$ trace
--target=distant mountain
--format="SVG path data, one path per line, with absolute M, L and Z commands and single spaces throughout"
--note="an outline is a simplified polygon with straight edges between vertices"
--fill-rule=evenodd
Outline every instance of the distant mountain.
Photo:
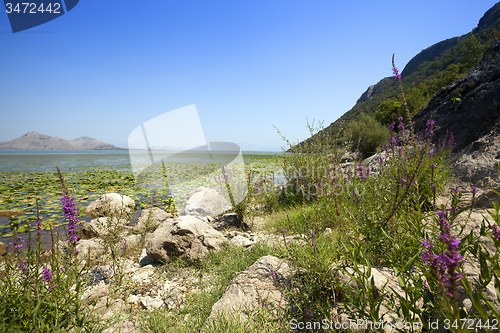
M 430 99 L 442 89 L 464 77 L 479 63 L 483 54 L 494 42 L 500 38 L 500 1 L 483 15 L 475 29 L 471 33 L 441 41 L 425 49 L 412 58 L 405 67 L 401 74 L 406 97 L 411 116 L 415 115 L 421 108 L 426 106 Z M 350 122 L 358 119 L 363 114 L 371 116 L 384 125 L 388 125 L 394 119 L 398 117 L 400 112 L 407 122 L 402 106 L 403 102 L 400 96 L 399 88 L 393 76 L 381 79 L 378 83 L 369 87 L 360 97 L 352 108 L 317 134 L 318 136 L 337 137 L 339 132 Z M 307 150 L 312 137 L 298 144 Z
M 66 140 L 58 137 L 54 137 L 35 132 L 30 132 L 16 139 L 4 143 L 0 143 L 0 149 L 42 149 L 65 150 L 111 150 L 122 149 L 113 145 L 85 136 L 83 136 L 73 140 Z

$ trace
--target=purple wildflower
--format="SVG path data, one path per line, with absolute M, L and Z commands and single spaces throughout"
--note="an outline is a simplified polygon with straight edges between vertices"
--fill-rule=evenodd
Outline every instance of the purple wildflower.
M 23 259 L 18 262 L 18 267 L 19 271 L 23 272 L 26 275 L 28 275 L 28 271 L 29 272 L 26 265 L 27 261 Z
M 390 124 L 390 128 L 389 128 L 391 132 L 393 131 L 395 126 L 395 122 L 393 122 Z
M 363 172 L 363 167 L 361 161 L 358 167 L 359 175 L 360 180 L 361 179 L 365 179 L 367 178 L 365 174 Z
M 62 201 L 63 211 L 65 215 L 69 222 L 68 226 L 66 228 L 69 236 L 68 238 L 68 242 L 74 242 L 74 243 L 78 242 L 79 238 L 77 234 L 77 225 L 78 221 L 76 217 L 77 217 L 77 210 L 74 196 L 70 197 L 64 193 L 61 199 Z
M 500 228 L 496 224 L 492 226 L 489 226 L 490 230 L 491 229 L 493 237 L 498 240 L 500 240 Z
M 395 80 L 400 81 L 401 81 L 401 74 L 400 76 L 398 68 L 394 66 L 392 69 L 393 73 L 395 77 Z
M 471 192 L 473 195 L 473 197 L 476 193 L 477 195 L 478 189 L 476 186 L 472 186 L 471 188 Z
M 307 314 L 309 317 L 313 317 L 314 315 L 314 314 L 311 310 L 307 309 Z
M 53 282 L 53 278 L 52 276 L 53 274 L 49 267 L 44 267 L 42 270 L 42 279 L 46 282 L 48 283 Z
M 48 267 L 44 267 L 41 274 L 42 276 L 42 278 L 46 283 L 51 284 L 53 281 L 53 273 Z M 59 287 L 55 284 L 48 288 L 48 290 L 50 290 Z
M 453 236 L 450 231 L 451 227 L 447 219 L 447 213 L 443 211 L 436 212 L 441 233 L 440 238 L 447 248 L 446 252 L 442 252 L 438 255 L 433 254 L 432 249 L 434 244 L 428 240 L 424 240 L 421 244 L 427 249 L 427 252 L 422 254 L 421 258 L 423 262 L 430 264 L 432 273 L 439 285 L 441 285 L 447 296 L 456 302 L 458 301 L 458 286 L 462 275 L 456 271 L 464 260 L 458 251 L 459 250 L 460 240 Z

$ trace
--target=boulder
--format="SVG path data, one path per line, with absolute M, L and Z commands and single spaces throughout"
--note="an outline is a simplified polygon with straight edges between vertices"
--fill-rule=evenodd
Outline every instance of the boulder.
M 134 227 L 134 230 L 137 231 L 142 232 L 146 230 L 154 230 L 162 223 L 168 219 L 174 216 L 159 208 L 155 207 L 154 208 L 142 210 L 140 217 L 137 223 Z
M 244 271 L 237 274 L 230 283 L 221 299 L 214 304 L 209 317 L 209 321 L 215 322 L 222 317 L 232 316 L 236 319 L 242 321 L 248 320 L 248 316 L 254 311 L 264 307 L 272 314 L 276 316 L 289 304 L 282 287 L 289 282 L 293 274 L 293 270 L 283 261 L 273 256 L 264 256 L 259 259 Z
M 216 216 L 226 211 L 231 209 L 231 205 L 223 196 L 219 194 L 216 190 L 203 187 L 199 187 L 190 193 L 189 193 L 187 202 L 184 210 L 187 215 L 208 216 Z
M 500 161 L 500 127 L 497 126 L 492 129 L 491 132 L 475 141 L 460 154 L 456 164 L 456 169 L 458 180 L 463 183 L 472 184 L 480 188 L 487 188 L 492 187 L 497 189 L 500 185 L 500 174 L 497 166 Z M 478 198 L 478 204 L 491 207 L 487 197 L 495 198 L 495 194 L 491 193 L 483 198 Z
M 142 237 L 139 235 L 130 235 L 126 237 L 119 243 L 122 244 L 122 247 L 125 247 L 125 244 L 127 248 L 136 248 L 140 245 L 142 241 Z
M 8 246 L 8 244 L 3 244 L 5 243 L 0 242 L 0 256 L 4 256 L 7 252 Z
M 128 222 L 126 219 L 120 219 L 113 217 L 99 217 L 101 218 L 94 219 L 89 222 L 84 223 L 81 228 L 79 232 L 81 239 L 91 239 L 97 237 L 104 237 L 108 235 L 110 231 L 117 231 L 123 228 Z
M 114 275 L 114 270 L 112 265 L 105 265 L 103 266 L 97 266 L 89 270 L 88 274 L 86 279 L 88 284 L 94 286 L 101 284 L 106 284 L 110 282 Z
M 85 214 L 90 217 L 93 218 L 112 216 L 122 218 L 127 218 L 131 214 L 132 210 L 135 206 L 134 200 L 127 196 L 114 193 L 105 194 L 85 208 Z
M 108 285 L 103 282 L 100 283 L 87 290 L 83 293 L 83 302 L 85 305 L 89 305 L 97 303 L 100 299 L 104 297 L 109 295 L 109 290 Z
M 200 260 L 207 256 L 209 249 L 220 250 L 221 246 L 226 240 L 220 233 L 209 226 L 209 225 L 193 216 L 181 216 L 181 217 L 173 219 L 171 223 L 165 222 L 157 228 L 150 239 L 148 239 L 146 248 L 148 257 L 166 262 L 175 257 L 180 257 L 187 260 Z
M 237 235 L 231 239 L 230 242 L 238 246 L 247 247 L 248 247 L 254 244 L 255 242 L 248 238 L 241 235 Z
M 100 244 L 94 240 L 80 240 L 77 245 L 76 249 L 78 252 L 77 256 L 78 260 L 82 260 L 87 258 L 87 256 L 90 256 L 90 260 L 94 260 L 98 258 L 102 255 L 104 251 L 104 247 Z

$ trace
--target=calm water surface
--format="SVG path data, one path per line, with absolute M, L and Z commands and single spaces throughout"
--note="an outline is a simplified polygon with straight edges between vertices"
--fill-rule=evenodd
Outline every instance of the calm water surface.
M 92 167 L 110 167 L 116 170 L 125 171 L 132 171 L 131 162 L 128 150 L 31 150 L 9 149 L 0 149 L 0 172 L 28 173 L 31 172 L 56 172 L 56 164 L 64 172 L 78 171 Z M 170 161 L 183 163 L 206 162 L 206 155 L 193 153 L 191 154 L 177 154 L 169 159 Z M 245 163 L 250 163 L 259 161 L 266 162 L 263 160 L 277 153 L 263 152 L 243 152 Z M 150 153 L 146 151 L 133 151 L 134 155 L 134 161 L 142 161 L 147 164 L 150 160 Z M 50 236 L 48 232 L 43 232 L 44 237 L 43 242 L 44 247 L 50 246 Z M 66 239 L 65 234 L 64 227 L 60 227 L 55 231 L 59 231 L 61 238 Z M 0 218 L 0 225 L 9 223 L 8 218 Z M 12 240 L 10 238 L 0 237 L 1 242 L 7 243 Z M 81 217 L 80 220 L 85 221 L 90 221 L 90 217 Z M 28 234 L 23 234 L 21 238 L 28 240 Z M 213 161 L 217 163 L 221 161 Z M 141 212 L 136 212 L 136 215 Z

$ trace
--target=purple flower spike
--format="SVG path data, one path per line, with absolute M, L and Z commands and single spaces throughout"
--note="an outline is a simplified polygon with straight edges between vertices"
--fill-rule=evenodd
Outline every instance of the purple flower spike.
M 478 190 L 479 189 L 475 186 L 472 186 L 471 188 L 471 192 L 473 195 L 477 194 Z
M 44 267 L 42 270 L 42 279 L 46 282 L 48 283 L 53 282 L 53 276 L 52 278 L 53 273 L 52 272 L 48 267 Z
M 77 232 L 77 226 L 78 222 L 77 218 L 77 210 L 74 196 L 70 197 L 63 193 L 62 200 L 63 211 L 65 215 L 69 222 L 66 228 L 68 233 L 68 242 L 72 242 L 76 243 L 79 239 Z
M 495 225 L 488 227 L 491 229 L 493 237 L 498 240 L 500 240 L 500 228 L 495 223 Z
M 436 212 L 441 233 L 440 239 L 446 246 L 447 250 L 437 255 L 432 252 L 434 243 L 426 239 L 420 244 L 428 250 L 421 255 L 421 260 L 425 263 L 430 264 L 432 273 L 433 275 L 441 285 L 446 295 L 455 302 L 458 302 L 458 290 L 459 282 L 462 276 L 457 270 L 464 260 L 458 251 L 459 251 L 460 240 L 451 234 L 450 229 L 450 225 L 447 219 L 447 213 L 443 211 Z
M 395 77 L 395 80 L 400 81 L 401 79 L 401 74 L 400 76 L 399 71 L 397 67 L 393 67 L 393 69 L 392 70 Z

